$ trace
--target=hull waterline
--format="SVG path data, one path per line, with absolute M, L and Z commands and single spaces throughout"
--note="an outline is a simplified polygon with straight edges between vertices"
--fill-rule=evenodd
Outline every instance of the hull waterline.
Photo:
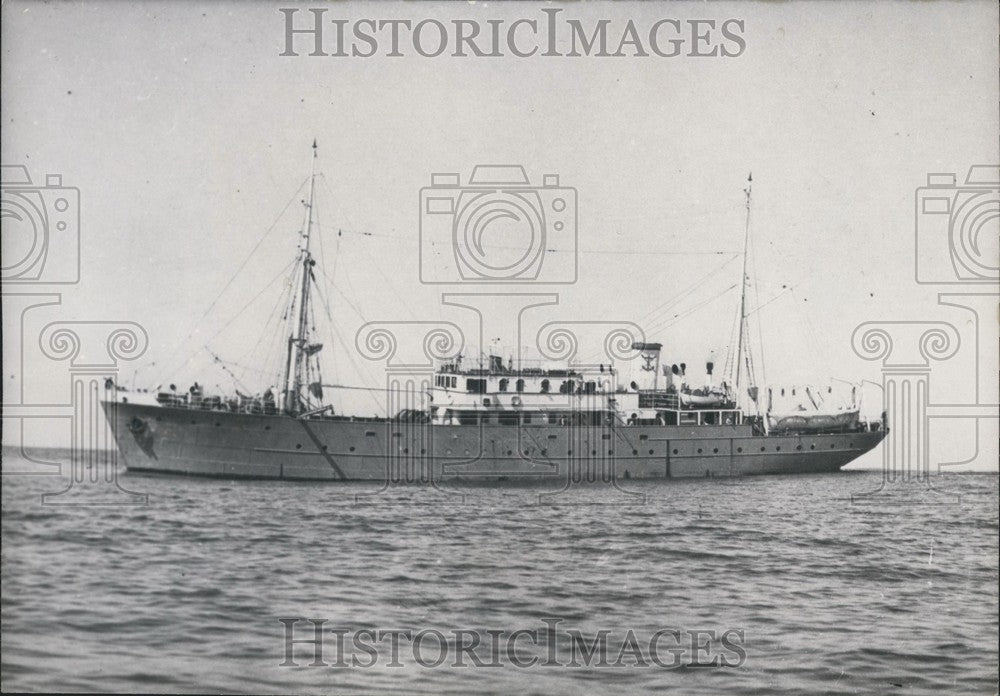
M 886 435 L 884 430 L 773 436 L 755 435 L 749 425 L 673 426 L 436 425 L 371 419 L 299 419 L 286 416 L 209 411 L 104 401 L 104 407 L 127 470 L 183 475 L 284 480 L 394 481 L 495 480 L 647 479 L 834 472 L 876 446 Z

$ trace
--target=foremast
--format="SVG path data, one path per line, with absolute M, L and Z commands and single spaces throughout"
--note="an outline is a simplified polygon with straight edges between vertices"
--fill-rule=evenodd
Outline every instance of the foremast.
M 310 246 L 314 215 L 315 186 L 317 170 L 318 147 L 315 139 L 312 146 L 313 153 L 309 197 L 306 203 L 307 213 L 297 265 L 301 273 L 298 303 L 298 311 L 287 341 L 287 354 L 284 379 L 282 384 L 284 391 L 284 410 L 291 415 L 297 415 L 310 410 L 308 396 L 303 398 L 302 390 L 305 385 L 312 390 L 314 385 L 309 382 L 309 359 L 322 348 L 322 344 L 310 342 L 310 292 L 314 278 L 313 271 L 315 265 Z M 315 382 L 315 396 L 322 399 L 321 380 Z

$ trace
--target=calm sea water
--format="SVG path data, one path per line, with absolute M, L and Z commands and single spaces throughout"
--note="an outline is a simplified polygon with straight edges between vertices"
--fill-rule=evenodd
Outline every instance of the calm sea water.
M 462 489 L 462 496 L 401 490 L 358 500 L 371 486 L 196 480 L 123 474 L 121 485 L 150 495 L 148 506 L 119 508 L 42 506 L 40 496 L 64 487 L 57 476 L 4 476 L 2 499 L 2 686 L 4 690 L 221 692 L 594 693 L 620 692 L 725 693 L 993 694 L 997 692 L 998 629 L 998 478 L 996 474 L 935 476 L 931 492 L 919 484 L 893 485 L 875 500 L 851 503 L 851 495 L 878 488 L 880 472 L 629 484 L 644 500 L 608 487 L 556 491 L 529 487 Z M 363 629 L 474 631 L 480 634 L 542 629 L 539 649 L 522 639 L 517 654 L 544 655 L 547 638 L 555 641 L 561 666 L 453 666 L 452 654 L 439 668 L 418 664 L 404 639 L 399 667 L 388 666 L 387 640 L 374 667 L 310 667 L 311 645 L 294 647 L 296 667 L 280 666 L 286 651 L 284 617 L 322 618 L 352 639 Z M 725 632 L 746 651 L 739 665 L 695 668 L 688 651 L 665 667 L 629 658 L 614 664 L 629 629 L 643 652 L 656 631 L 709 632 L 706 651 L 721 651 L 718 638 Z M 591 637 L 609 630 L 609 665 L 567 666 L 573 645 L 569 630 Z M 332 633 L 322 658 L 331 663 L 339 653 Z M 441 654 L 437 642 L 426 642 L 425 664 Z M 311 638 L 310 623 L 298 623 L 293 638 Z M 18 466 L 6 452 L 5 470 Z

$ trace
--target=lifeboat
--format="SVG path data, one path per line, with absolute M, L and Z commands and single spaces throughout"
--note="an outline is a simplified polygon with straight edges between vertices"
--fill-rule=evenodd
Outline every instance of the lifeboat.
M 771 432 L 783 432 L 792 431 L 807 432 L 848 430 L 857 427 L 859 416 L 859 410 L 851 410 L 847 411 L 823 412 L 800 411 L 782 414 L 767 413 L 768 427 Z
M 703 390 L 699 389 L 692 392 L 682 392 L 678 395 L 681 406 L 688 408 L 709 408 L 726 406 L 729 403 L 724 392 Z

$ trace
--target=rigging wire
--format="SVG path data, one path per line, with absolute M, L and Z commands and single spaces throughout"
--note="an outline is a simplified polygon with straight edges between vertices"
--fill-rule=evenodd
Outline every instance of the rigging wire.
M 757 249 L 755 239 L 751 236 L 750 242 L 751 248 L 751 266 L 754 280 L 753 287 L 755 304 L 760 306 L 759 287 L 757 281 L 759 277 L 756 266 Z M 764 346 L 762 330 L 762 322 L 759 317 L 755 323 L 757 328 L 758 335 L 759 355 L 759 363 L 761 368 L 762 384 L 767 385 L 766 368 L 764 360 Z
M 740 252 L 730 250 L 672 251 L 661 251 L 651 250 L 582 248 L 568 249 L 547 247 L 543 250 L 547 253 L 573 253 L 611 255 L 669 256 L 720 256 L 732 254 L 740 255 Z M 335 231 L 342 235 L 352 235 L 362 237 L 387 239 L 396 242 L 403 242 L 413 245 L 417 244 L 419 240 L 412 236 L 404 236 L 367 232 L 360 232 L 348 229 L 328 227 L 331 233 Z M 523 247 L 489 244 L 481 244 L 483 248 L 502 250 L 524 251 Z M 448 250 L 452 250 L 449 245 Z
M 177 349 L 164 361 L 165 365 L 159 376 L 158 382 L 162 381 L 163 377 L 172 373 L 168 368 L 180 349 L 196 332 L 201 323 L 205 320 L 225 293 L 266 239 L 274 229 L 291 204 L 299 194 L 306 181 L 303 181 L 295 190 L 292 196 L 254 245 L 252 249 L 229 279 L 224 286 L 199 319 L 195 321 L 186 337 L 177 344 Z M 186 360 L 181 368 L 187 364 Z
M 657 325 L 660 330 L 672 327 L 691 314 L 719 298 L 724 296 L 739 286 L 736 282 L 725 289 L 669 319 L 665 323 Z
M 675 306 L 682 300 L 706 283 L 715 275 L 719 273 L 734 260 L 740 257 L 738 255 L 734 255 L 719 265 L 707 275 L 701 278 L 683 290 L 671 297 L 649 312 L 640 320 L 639 324 L 647 324 L 658 320 L 663 317 L 656 317 L 665 311 L 667 311 Z

